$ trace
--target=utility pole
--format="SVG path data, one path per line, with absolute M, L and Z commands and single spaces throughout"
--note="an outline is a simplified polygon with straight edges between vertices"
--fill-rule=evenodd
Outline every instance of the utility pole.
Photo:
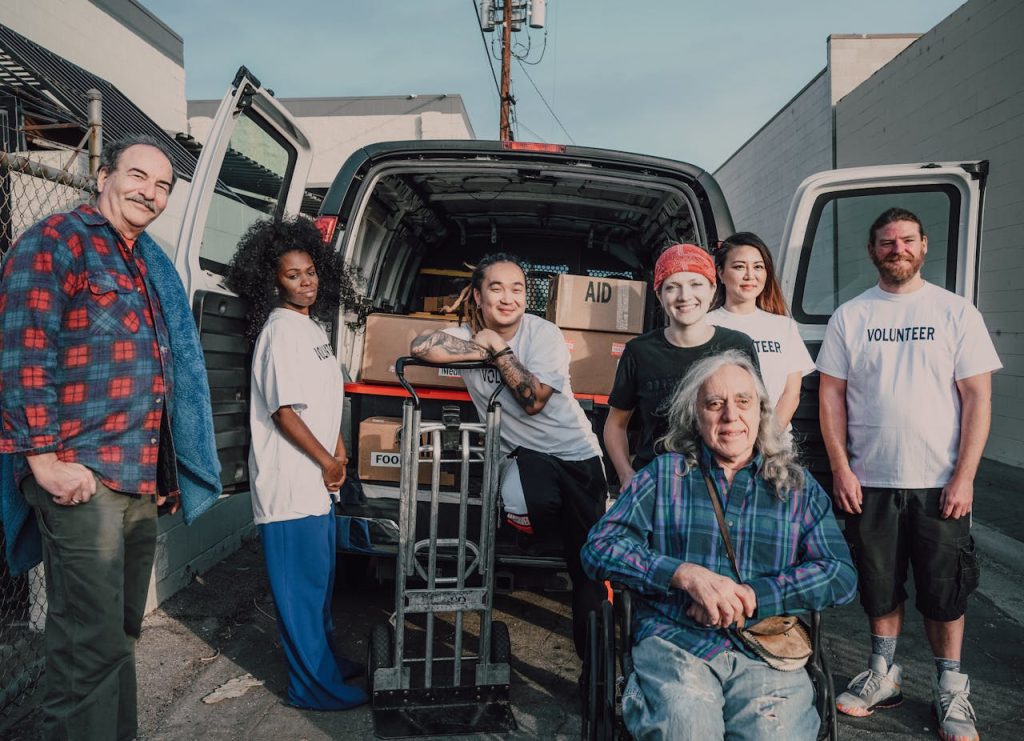
M 529 19 L 530 28 L 544 28 L 547 0 L 478 0 L 479 4 L 478 15 L 481 31 L 485 33 L 493 32 L 499 2 L 503 19 L 502 26 L 501 80 L 499 85 L 500 103 L 499 135 L 500 141 L 513 141 L 511 125 L 511 110 L 516 101 L 511 93 L 512 31 L 519 31 L 519 24 Z
M 510 118 L 512 99 L 510 92 L 511 58 L 511 40 L 513 8 L 513 0 L 503 0 L 503 29 L 501 75 L 500 127 L 499 132 L 501 141 L 512 141 L 512 136 Z

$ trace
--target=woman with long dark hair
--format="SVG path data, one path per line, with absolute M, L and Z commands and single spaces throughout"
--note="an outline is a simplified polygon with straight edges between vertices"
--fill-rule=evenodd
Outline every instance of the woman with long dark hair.
M 254 519 L 260 532 L 269 579 L 278 615 L 278 628 L 288 665 L 288 702 L 295 707 L 319 710 L 343 710 L 367 702 L 363 689 L 346 684 L 345 679 L 360 675 L 365 668 L 335 652 L 331 608 L 336 558 L 336 534 L 331 496 L 344 484 L 347 455 L 342 437 L 343 377 L 323 325 L 336 321 L 343 294 L 351 296 L 355 290 L 337 255 L 322 240 L 318 229 L 307 219 L 300 217 L 281 221 L 267 220 L 254 223 L 243 237 L 229 267 L 227 285 L 249 302 L 247 337 L 255 343 L 252 366 L 250 420 L 252 440 L 249 462 Z
M 814 370 L 814 364 L 799 333 L 796 323 L 790 316 L 777 279 L 771 253 L 761 238 L 750 232 L 739 232 L 724 240 L 714 254 L 718 285 L 707 320 L 711 324 L 740 331 L 751 337 L 757 350 L 762 377 L 774 409 L 774 420 L 783 430 L 787 428 L 799 403 L 801 378 Z

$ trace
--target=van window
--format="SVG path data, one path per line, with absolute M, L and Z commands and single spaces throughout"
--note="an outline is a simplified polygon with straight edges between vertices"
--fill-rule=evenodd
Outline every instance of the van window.
M 221 273 L 235 251 L 240 237 L 254 221 L 269 216 L 280 217 L 297 154 L 296 150 L 251 117 L 248 110 L 244 110 L 236 123 L 218 177 L 218 183 L 212 198 L 200 248 L 200 267 Z
M 902 189 L 864 189 L 825 194 L 815 203 L 802 248 L 792 309 L 794 318 L 801 323 L 824 324 L 838 306 L 877 283 L 878 274 L 866 250 L 869 227 L 881 213 L 892 207 L 905 208 L 918 216 L 928 237 L 928 251 L 921 274 L 927 281 L 955 291 L 957 244 L 961 193 L 953 186 L 918 186 Z

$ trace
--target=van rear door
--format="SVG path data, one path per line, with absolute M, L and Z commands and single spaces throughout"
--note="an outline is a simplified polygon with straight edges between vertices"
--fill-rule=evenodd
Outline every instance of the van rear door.
M 817 355 L 832 311 L 877 282 L 877 272 L 866 251 L 869 228 L 877 216 L 890 207 L 902 207 L 918 215 L 928 236 L 928 252 L 922 273 L 928 281 L 975 301 L 983 192 L 987 170 L 987 161 L 956 163 L 879 166 L 828 171 L 808 177 L 795 193 L 781 247 L 779 272 L 783 291 L 813 358 Z M 818 422 L 818 377 L 816 373 L 804 378 L 804 392 L 792 425 L 802 439 L 807 465 L 824 486 L 830 490 L 831 476 Z
M 249 438 L 248 413 L 250 366 L 250 346 L 245 336 L 246 310 L 243 300 L 227 292 L 222 280 L 242 233 L 256 220 L 299 212 L 312 155 L 310 143 L 289 114 L 245 67 L 241 67 L 217 110 L 197 163 L 173 259 L 189 294 L 199 330 L 210 387 L 224 491 L 244 491 L 248 482 L 247 462 Z
M 178 237 L 175 263 L 192 299 L 198 291 L 211 289 L 223 291 L 222 278 L 240 237 L 251 223 L 259 219 L 297 213 L 300 209 L 312 156 L 311 145 L 290 114 L 243 65 L 239 70 L 217 111 L 199 157 Z

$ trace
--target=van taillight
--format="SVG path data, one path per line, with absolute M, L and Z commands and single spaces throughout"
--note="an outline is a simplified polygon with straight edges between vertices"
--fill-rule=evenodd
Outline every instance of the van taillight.
M 322 236 L 324 243 L 328 245 L 332 243 L 338 219 L 337 216 L 321 216 L 314 221 Z
M 566 145 L 562 144 L 552 144 L 533 142 L 507 141 L 502 141 L 502 149 L 513 151 L 526 151 L 565 154 L 566 149 Z

